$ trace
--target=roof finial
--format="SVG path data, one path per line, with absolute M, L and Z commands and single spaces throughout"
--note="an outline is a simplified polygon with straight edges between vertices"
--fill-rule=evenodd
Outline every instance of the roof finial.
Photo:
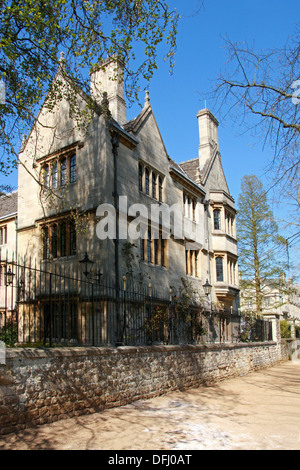
M 145 104 L 148 103 L 150 103 L 149 91 L 147 90 L 146 89 L 145 100 Z

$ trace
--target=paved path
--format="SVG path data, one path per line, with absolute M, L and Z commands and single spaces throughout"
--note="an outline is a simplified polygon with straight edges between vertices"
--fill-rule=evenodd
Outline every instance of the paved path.
M 82 417 L 62 421 L 17 433 L 0 437 L 0 450 L 10 449 L 47 450 L 198 450 L 300 450 L 300 366 L 291 361 L 283 364 L 239 378 L 231 379 L 210 387 L 203 386 L 198 388 L 180 392 L 175 392 L 156 398 Z

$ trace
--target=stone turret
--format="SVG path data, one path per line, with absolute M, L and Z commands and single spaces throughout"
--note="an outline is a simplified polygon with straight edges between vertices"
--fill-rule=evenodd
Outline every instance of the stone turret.
M 124 66 L 120 60 L 112 58 L 109 58 L 91 72 L 91 96 L 100 106 L 103 98 L 103 92 L 106 92 L 109 104 L 109 108 L 112 116 L 119 124 L 123 125 L 127 122 L 126 111 L 126 104 L 124 96 Z

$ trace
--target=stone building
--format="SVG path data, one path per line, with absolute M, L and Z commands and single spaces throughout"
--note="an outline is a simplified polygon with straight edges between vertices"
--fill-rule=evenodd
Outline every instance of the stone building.
M 30 133 L 24 141 L 20 155 L 18 190 L 18 257 L 26 262 L 35 259 L 45 267 L 62 264 L 75 270 L 86 253 L 94 262 L 94 269 L 100 271 L 104 279 L 112 279 L 121 285 L 123 276 L 134 286 L 149 286 L 162 293 L 177 292 L 188 284 L 196 295 L 209 307 L 219 305 L 237 310 L 239 293 L 235 215 L 235 205 L 224 175 L 218 141 L 218 122 L 208 109 L 200 110 L 197 115 L 200 142 L 198 152 L 193 160 L 175 163 L 167 152 L 147 92 L 143 109 L 135 119 L 128 121 L 122 76 L 122 65 L 108 59 L 103 66 L 91 73 L 91 88 L 89 97 L 82 93 L 76 95 L 78 110 L 88 110 L 93 102 L 93 113 L 87 126 L 78 124 L 67 99 L 63 99 L 50 107 L 48 96 Z M 62 63 L 55 80 L 63 82 L 66 90 L 71 86 L 64 76 Z M 205 295 L 203 287 L 207 280 L 212 286 L 211 296 Z
M 11 267 L 6 263 L 16 259 L 17 255 L 17 211 L 18 195 L 17 190 L 9 194 L 3 195 L 0 198 L 0 328 L 3 324 L 4 310 L 9 312 L 14 309 L 16 297 L 15 290 L 8 292 L 3 288 L 6 281 L 6 274 Z

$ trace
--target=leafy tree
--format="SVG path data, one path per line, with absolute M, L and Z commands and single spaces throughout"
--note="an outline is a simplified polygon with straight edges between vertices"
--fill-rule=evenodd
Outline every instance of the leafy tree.
M 150 81 L 157 66 L 157 59 L 159 52 L 164 54 L 172 70 L 176 44 L 178 15 L 176 11 L 171 11 L 166 0 L 51 0 L 0 0 L 0 77 L 2 88 L 0 104 L 0 144 L 2 151 L 0 158 L 0 172 L 7 175 L 16 164 L 23 134 L 27 134 L 36 121 L 36 113 L 46 95 L 50 92 L 52 102 L 57 102 L 64 97 L 72 101 L 79 89 L 85 92 L 88 101 L 90 83 L 89 71 L 108 57 L 114 57 L 123 61 L 125 68 L 124 76 L 127 96 L 130 102 L 136 99 L 141 80 Z M 72 84 L 73 97 L 56 79 L 54 88 L 52 84 L 61 63 L 60 52 L 64 53 L 64 69 Z M 167 48 L 164 53 L 159 46 L 165 42 Z
M 247 175 L 242 179 L 241 188 L 241 192 L 238 201 L 237 228 L 237 234 L 239 250 L 239 265 L 241 276 L 241 289 L 253 289 L 257 313 L 261 315 L 264 293 L 264 289 L 271 284 L 275 287 L 280 287 L 280 275 L 284 268 L 283 263 L 279 261 L 282 249 L 286 241 L 278 235 L 278 228 L 268 203 L 266 194 L 260 180 L 255 175 Z

